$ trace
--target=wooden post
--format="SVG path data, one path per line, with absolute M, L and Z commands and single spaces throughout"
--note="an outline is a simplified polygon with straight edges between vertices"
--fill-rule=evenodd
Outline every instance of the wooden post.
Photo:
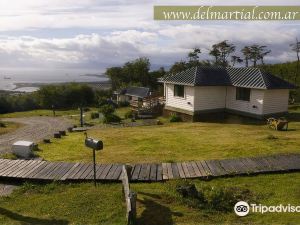
M 80 106 L 80 126 L 83 127 L 83 108 L 84 107 Z
M 132 167 L 128 165 L 123 165 L 122 168 L 122 174 L 121 176 L 123 188 L 123 193 L 125 197 L 125 202 L 126 200 L 126 198 L 129 196 L 130 192 L 130 186 L 129 182 L 131 178 L 131 175 Z
M 136 205 L 137 195 L 136 193 L 131 191 L 129 196 L 130 210 L 128 213 L 127 222 L 128 225 L 135 225 L 136 221 Z
M 93 149 L 93 173 L 94 177 L 93 175 L 94 181 L 94 185 L 96 188 L 97 183 L 96 185 L 96 162 L 95 149 Z
M 127 212 L 126 211 L 127 223 L 129 225 L 134 225 L 136 222 L 136 204 L 137 194 L 134 192 L 130 191 L 130 184 L 129 182 L 131 178 L 131 175 L 132 167 L 128 165 L 124 165 L 122 168 L 122 173 L 121 177 L 123 189 L 122 188 L 124 195 L 126 204 Z

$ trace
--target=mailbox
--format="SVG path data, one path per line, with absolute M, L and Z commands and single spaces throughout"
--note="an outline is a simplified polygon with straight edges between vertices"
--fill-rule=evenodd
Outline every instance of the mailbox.
M 93 150 L 93 163 L 94 179 L 94 184 L 96 187 L 96 156 L 95 152 L 98 150 L 102 150 L 103 148 L 103 142 L 100 140 L 96 140 L 87 136 L 87 134 L 85 131 L 84 135 L 85 133 L 85 145 Z
M 86 146 L 95 150 L 102 150 L 103 148 L 103 142 L 101 140 L 97 140 L 90 138 L 86 138 L 85 140 L 85 144 Z

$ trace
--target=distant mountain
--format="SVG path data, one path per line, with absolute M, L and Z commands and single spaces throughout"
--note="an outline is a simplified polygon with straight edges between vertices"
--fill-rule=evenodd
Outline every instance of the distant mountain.
M 100 78 L 105 77 L 107 76 L 104 74 L 84 74 L 79 76 L 95 77 L 102 77 Z

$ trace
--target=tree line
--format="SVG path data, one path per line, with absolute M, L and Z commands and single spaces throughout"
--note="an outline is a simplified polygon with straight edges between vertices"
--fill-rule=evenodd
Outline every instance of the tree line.
M 0 94 L 0 114 L 18 111 L 24 111 L 38 109 L 68 109 L 89 106 L 97 106 L 111 96 L 111 91 L 99 90 L 95 91 L 90 87 L 84 84 L 74 83 L 58 85 L 52 85 L 42 86 L 38 91 L 30 93 L 9 94 L 5 93 Z
M 227 41 L 229 40 L 224 40 L 211 46 L 211 49 L 209 49 L 209 55 L 213 57 L 214 61 L 206 60 L 199 61 L 201 52 L 201 48 L 195 48 L 190 52 L 188 53 L 186 61 L 182 60 L 173 64 L 170 69 L 169 73 L 177 73 L 187 69 L 194 66 L 201 65 L 215 65 L 225 67 L 231 66 L 233 67 L 239 64 L 245 63 L 244 64 L 245 67 L 259 67 L 263 69 L 267 72 L 271 72 L 267 70 L 270 67 L 265 65 L 265 57 L 272 52 L 266 45 L 262 45 L 254 44 L 245 46 L 238 52 L 235 45 Z M 297 63 L 296 64 L 296 69 L 293 74 L 293 78 L 292 82 L 296 84 L 298 83 L 298 78 L 300 70 L 300 42 L 297 38 L 294 43 L 290 44 L 290 50 L 294 52 L 296 56 Z
M 162 66 L 159 70 L 150 71 L 150 67 L 151 65 L 149 59 L 144 57 L 142 57 L 135 60 L 128 62 L 126 62 L 123 66 L 107 68 L 105 74 L 110 78 L 113 90 L 122 88 L 127 87 L 130 85 L 135 86 L 140 86 L 149 87 L 153 89 L 157 89 L 157 79 L 167 74 Z
M 177 73 L 187 69 L 188 68 L 199 65 L 213 65 L 225 67 L 231 66 L 235 66 L 242 63 L 245 63 L 245 67 L 250 67 L 248 66 L 257 67 L 258 64 L 265 65 L 264 59 L 267 55 L 271 53 L 271 49 L 270 51 L 267 47 L 268 46 L 255 44 L 243 47 L 240 51 L 240 55 L 236 54 L 238 53 L 235 45 L 227 41 L 229 40 L 225 40 L 215 44 L 213 44 L 209 50 L 209 55 L 213 57 L 213 60 L 199 60 L 201 52 L 201 48 L 195 48 L 190 52 L 189 52 L 187 57 L 187 61 L 182 60 L 173 64 L 170 69 L 170 73 Z

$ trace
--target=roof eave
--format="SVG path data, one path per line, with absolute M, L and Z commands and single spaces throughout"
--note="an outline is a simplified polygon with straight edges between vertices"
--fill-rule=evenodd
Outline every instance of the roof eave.
M 176 82 L 166 81 L 162 81 L 162 83 L 173 84 L 181 85 L 190 86 L 196 86 L 198 85 L 186 83 Z

